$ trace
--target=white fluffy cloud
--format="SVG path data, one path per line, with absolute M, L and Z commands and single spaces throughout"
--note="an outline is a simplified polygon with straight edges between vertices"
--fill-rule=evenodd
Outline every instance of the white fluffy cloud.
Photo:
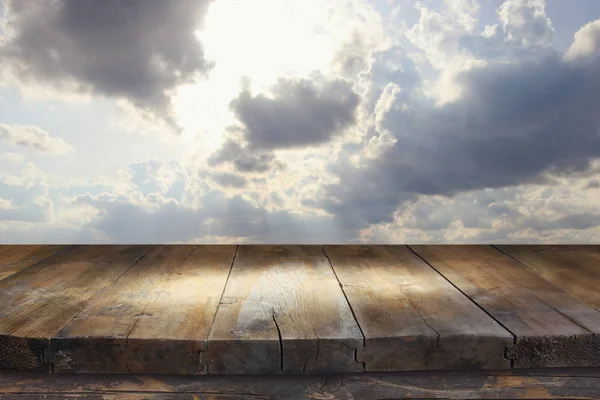
M 74 151 L 73 147 L 60 138 L 53 137 L 46 131 L 36 126 L 24 125 L 14 125 L 0 124 L 0 138 L 4 139 L 14 145 L 32 148 L 41 152 L 57 155 L 61 155 L 70 153 Z
M 43 223 L 50 221 L 53 215 L 53 201 L 48 196 L 48 185 L 45 179 L 43 172 L 38 169 L 32 163 L 23 163 L 17 166 L 15 173 L 4 172 L 0 172 L 0 222 Z M 6 163 L 13 163 L 10 157 L 4 157 L 0 162 L 0 171 L 8 171 Z M 11 239 L 6 236 L 5 240 Z
M 500 7 L 498 11 L 502 27 L 509 41 L 515 42 L 523 47 L 550 46 L 554 40 L 554 31 L 550 19 L 546 16 L 545 9 L 545 0 L 506 0 Z
M 567 51 L 564 58 L 569 61 L 579 61 L 597 57 L 600 52 L 600 19 L 589 23 L 582 27 L 575 35 L 574 41 L 570 48 Z

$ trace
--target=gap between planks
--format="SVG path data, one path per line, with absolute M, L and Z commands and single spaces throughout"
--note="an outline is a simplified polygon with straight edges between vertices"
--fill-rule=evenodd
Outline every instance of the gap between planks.
M 207 349 L 209 344 L 208 341 L 208 337 L 209 339 L 217 316 L 218 310 L 222 302 L 225 291 L 230 278 L 234 263 L 239 250 L 240 245 L 238 244 L 234 253 L 230 266 L 227 278 L 220 297 L 218 305 L 213 317 L 210 328 L 209 328 L 207 337 L 206 342 L 206 347 Z M 199 362 L 205 366 L 206 375 L 210 373 L 208 363 L 203 363 L 201 360 L 201 351 L 198 355 Z
M 365 361 L 367 371 L 382 371 L 510 368 L 510 361 L 505 356 L 506 350 L 514 341 L 514 335 L 474 304 L 462 292 L 457 290 L 419 257 L 404 245 L 389 246 L 363 245 L 335 246 L 329 245 L 326 250 L 342 288 L 355 312 L 365 338 L 365 347 L 359 351 L 359 360 Z
M 514 368 L 571 367 L 599 367 L 600 343 L 600 313 L 588 303 L 595 292 L 588 290 L 587 296 L 577 292 L 577 286 L 570 279 L 578 278 L 578 268 L 597 268 L 598 260 L 594 259 L 591 264 L 574 263 L 567 268 L 561 260 L 546 261 L 533 257 L 526 258 L 520 263 L 492 246 L 454 245 L 447 246 L 422 245 L 411 248 L 438 271 L 499 321 L 516 337 L 516 343 L 510 347 L 509 356 L 514 362 Z M 559 269 L 565 276 L 567 287 L 563 288 L 554 275 Z M 524 247 L 516 247 L 518 252 L 529 250 Z M 550 247 L 549 255 L 558 250 Z M 531 264 L 529 269 L 522 263 Z M 597 275 L 589 279 L 598 279 Z
M 363 344 L 363 348 L 366 347 L 366 337 L 364 334 L 363 329 L 360 324 L 356 316 L 356 314 L 351 303 L 350 302 L 342 284 L 325 249 L 324 245 L 321 246 L 322 251 L 330 266 L 343 294 L 345 299 L 362 336 Z M 361 363 L 364 371 L 366 371 L 366 362 L 362 362 L 358 360 L 358 349 L 356 349 L 354 357 L 357 363 Z
M 363 336 L 321 246 L 303 246 L 260 245 L 256 246 L 241 246 L 237 255 L 211 330 L 207 352 L 201 353 L 202 359 L 209 363 L 209 373 L 225 374 L 340 372 L 354 372 L 363 370 L 362 364 L 355 361 L 355 350 L 363 346 Z
M 468 299 L 491 318 L 504 328 L 508 332 L 513 336 L 513 345 L 516 344 L 517 337 L 511 330 L 491 314 L 483 307 L 473 299 L 469 296 L 449 279 L 441 273 L 432 265 L 412 248 L 410 245 L 406 245 L 407 248 L 420 259 L 431 268 L 439 275 L 449 283 L 464 296 Z M 510 366 L 512 370 L 514 367 L 514 359 L 509 357 L 509 350 L 507 347 L 505 350 L 505 358 L 510 359 Z

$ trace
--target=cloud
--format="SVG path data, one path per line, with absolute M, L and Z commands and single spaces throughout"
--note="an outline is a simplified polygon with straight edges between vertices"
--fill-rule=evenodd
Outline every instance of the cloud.
M 35 223 L 18 221 L 20 222 L 0 222 L 0 237 L 3 244 L 86 244 L 100 244 L 104 243 L 109 244 L 113 243 L 103 233 L 89 229 L 82 229 L 81 226 L 70 224 L 63 224 L 54 222 L 46 223 L 35 222 Z
M 53 202 L 48 196 L 48 185 L 45 181 L 45 177 L 43 173 L 30 163 L 18 165 L 19 169 L 16 174 L 10 174 L 6 172 L 0 172 L 0 200 L 3 204 L 0 208 L 0 222 L 5 222 L 9 221 L 18 222 L 41 223 L 50 221 L 53 213 Z
M 186 186 L 193 172 L 181 167 L 180 164 L 174 161 L 168 162 L 158 159 L 152 159 L 144 161 L 137 162 L 130 165 L 129 169 L 132 173 L 129 177 L 129 183 L 133 184 L 136 188 L 146 195 L 151 194 L 161 194 L 179 201 L 183 201 L 186 193 Z
M 350 40 L 342 44 L 341 48 L 336 53 L 334 57 L 334 63 L 339 69 L 342 74 L 349 77 L 356 76 L 367 69 L 369 65 L 369 57 L 372 49 L 365 41 L 364 37 L 357 32 L 354 32 Z
M 6 139 L 14 145 L 25 147 L 32 148 L 38 151 L 54 155 L 64 155 L 75 151 L 73 147 L 60 138 L 51 137 L 48 132 L 36 126 L 24 125 L 12 125 L 0 124 L 0 138 Z
M 198 130 L 186 124 L 187 141 L 165 149 L 174 159 L 180 150 L 194 154 L 195 132 L 222 147 L 204 159 L 210 149 L 202 148 L 190 162 L 149 159 L 136 162 L 115 176 L 71 181 L 54 176 L 45 178 L 21 156 L 0 153 L 0 235 L 16 242 L 31 240 L 50 242 L 148 243 L 225 242 L 247 243 L 400 242 L 586 242 L 600 238 L 599 173 L 590 166 L 600 160 L 600 56 L 600 19 L 581 28 L 564 54 L 554 49 L 554 31 L 541 0 L 505 0 L 498 10 L 496 24 L 480 27 L 478 0 L 444 0 L 442 9 L 426 6 L 437 2 L 417 2 L 417 22 L 412 28 L 388 27 L 384 31 L 380 16 L 367 2 L 350 0 L 298 2 L 297 32 L 280 14 L 292 6 L 269 1 L 280 10 L 267 17 L 261 31 L 240 41 L 232 34 L 226 51 L 219 52 L 219 39 L 239 22 L 253 20 L 241 15 L 229 20 L 225 5 L 212 23 L 225 27 L 205 37 L 204 47 L 222 66 L 207 92 L 201 84 L 180 99 L 190 120 L 207 118 L 195 102 L 200 91 L 222 116 Z M 202 76 L 210 67 L 194 34 L 209 1 L 162 3 L 152 0 L 125 1 L 57 0 L 21 3 L 11 2 L 10 41 L 0 47 L 0 54 L 13 68 L 12 73 L 24 84 L 46 81 L 60 90 L 74 84 L 81 93 L 112 97 L 131 109 L 172 123 L 171 94 L 178 86 Z M 49 152 L 58 139 L 44 133 L 16 132 L 20 127 L 0 125 L 0 136 L 9 142 Z M 247 72 L 253 82 L 240 91 L 235 81 Z M 135 153 L 142 157 L 155 147 L 145 141 Z M 131 17 L 130 22 L 106 29 L 107 24 Z M 392 40 L 387 34 L 408 31 Z M 89 13 L 87 7 L 98 6 L 99 13 Z M 82 19 L 69 18 L 76 12 Z
M 534 229 L 538 231 L 555 230 L 561 229 L 568 230 L 585 230 L 600 225 L 600 214 L 579 213 L 575 213 L 570 215 L 564 216 L 556 219 L 550 220 L 544 218 L 534 217 L 527 220 L 524 224 L 526 226 Z
M 461 88 L 461 97 L 440 107 L 417 91 L 397 100 L 381 121 L 381 127 L 392 135 L 395 142 L 377 159 L 363 158 L 358 165 L 342 153 L 330 168 L 340 177 L 340 183 L 326 186 L 326 199 L 322 203 L 327 210 L 339 216 L 347 216 L 360 227 L 391 220 L 397 207 L 419 195 L 437 195 L 452 196 L 461 192 L 486 188 L 498 188 L 543 181 L 549 176 L 559 176 L 587 170 L 591 162 L 600 156 L 600 117 L 597 112 L 600 105 L 600 62 L 582 64 L 565 62 L 559 53 L 548 53 L 535 59 L 489 62 L 457 74 L 455 84 Z M 406 101 L 409 107 L 401 107 Z
M 219 191 L 210 191 L 201 197 L 197 207 L 193 207 L 159 195 L 142 196 L 134 192 L 118 196 L 106 193 L 97 196 L 83 195 L 76 197 L 76 203 L 91 205 L 97 210 L 97 218 L 85 225 L 85 229 L 104 233 L 113 242 L 143 243 L 202 242 L 208 237 L 236 237 L 239 243 L 255 243 L 259 242 L 278 243 L 321 243 L 335 237 L 345 241 L 351 240 L 357 232 L 340 230 L 330 217 L 298 215 L 283 210 L 269 212 L 238 195 L 229 198 Z
M 114 188 L 102 182 L 74 183 L 40 192 L 43 186 L 35 170 L 25 171 L 11 184 L 22 189 L 28 185 L 37 192 L 21 198 L 13 197 L 0 201 L 0 234 L 6 242 L 87 243 L 310 243 L 321 244 L 325 242 L 352 243 L 361 241 L 382 243 L 449 242 L 461 243 L 534 242 L 554 241 L 581 242 L 592 241 L 600 232 L 600 208 L 589 190 L 574 190 L 589 178 L 583 177 L 574 184 L 565 178 L 560 186 L 538 185 L 527 187 L 481 190 L 460 194 L 452 198 L 441 196 L 420 196 L 397 212 L 392 223 L 374 224 L 361 231 L 343 215 L 312 215 L 307 211 L 291 212 L 275 192 L 261 191 L 276 207 L 269 207 L 250 192 L 229 196 L 214 185 L 193 193 L 194 183 L 213 179 L 215 174 L 209 171 L 190 170 L 174 161 L 153 160 L 131 164 L 132 173 L 121 175 L 125 182 L 113 182 Z M 37 219 L 33 208 L 16 213 L 15 205 L 32 205 L 48 197 L 54 198 L 46 217 Z M 183 180 L 185 197 L 173 190 Z M 9 193 L 5 186 L 1 192 Z
M 510 59 L 518 58 L 522 59 L 536 57 L 541 53 L 550 52 L 554 41 L 554 30 L 550 20 L 545 13 L 545 0 L 504 0 L 497 11 L 498 23 L 485 26 L 483 32 L 478 32 L 478 22 L 479 2 L 475 0 L 446 0 L 442 9 L 434 9 L 419 4 L 417 8 L 420 13 L 419 21 L 406 32 L 407 39 L 415 46 L 422 51 L 424 56 L 435 69 L 442 72 L 441 80 L 450 78 L 446 75 L 467 69 L 474 64 L 497 58 Z
M 400 242 L 415 243 L 541 243 L 548 242 L 583 243 L 597 241 L 600 234 L 600 208 L 593 193 L 579 188 L 588 178 L 563 178 L 558 184 L 526 185 L 497 189 L 486 189 L 464 192 L 450 198 L 443 196 L 419 196 L 413 201 L 407 202 L 395 212 L 393 221 L 371 225 L 362 232 L 361 239 L 368 242 L 396 243 Z
M 507 0 L 498 8 L 498 13 L 503 30 L 507 35 L 507 39 L 525 47 L 542 46 L 550 46 L 554 41 L 554 30 L 552 26 L 551 21 L 546 15 L 545 10 L 545 0 Z
M 589 181 L 585 187 L 587 189 L 595 189 L 600 188 L 600 181 L 596 179 L 593 179 Z
M 243 188 L 246 184 L 246 180 L 243 176 L 239 176 L 235 174 L 227 173 L 212 173 L 212 179 L 217 183 L 222 186 L 228 186 L 238 188 Z
M 254 97 L 246 88 L 230 104 L 235 115 L 244 127 L 244 138 L 252 149 L 267 149 L 288 148 L 324 144 L 356 122 L 355 112 L 361 99 L 352 89 L 350 83 L 340 79 L 328 80 L 316 75 L 313 79 L 281 79 L 272 89 L 272 98 L 260 93 Z
M 131 165 L 130 172 L 121 175 L 120 181 L 73 182 L 49 187 L 32 165 L 18 176 L 11 177 L 12 183 L 4 174 L 0 174 L 13 188 L 0 187 L 0 192 L 11 194 L 0 203 L 0 235 L 6 243 L 26 242 L 28 237 L 35 241 L 50 243 L 62 242 L 81 243 L 196 243 L 233 241 L 239 243 L 320 243 L 336 238 L 342 241 L 356 240 L 357 232 L 343 228 L 330 216 L 291 212 L 283 207 L 282 199 L 274 192 L 262 190 L 229 196 L 216 185 L 207 185 L 217 174 L 212 171 L 182 165 L 175 161 L 152 159 Z M 49 208 L 45 218 L 31 218 L 37 215 L 31 210 L 24 212 L 30 219 L 23 219 L 14 206 L 33 204 L 45 200 Z M 277 209 L 268 206 L 272 202 L 278 205 Z M 182 186 L 182 191 L 173 189 Z M 24 190 L 30 186 L 30 193 Z
M 240 173 L 265 173 L 274 169 L 281 169 L 283 165 L 274 154 L 274 150 L 289 149 L 304 149 L 311 146 L 319 146 L 332 140 L 357 122 L 357 110 L 361 100 L 359 94 L 355 93 L 349 81 L 341 79 L 329 79 L 320 74 L 313 74 L 312 79 L 280 78 L 277 84 L 272 87 L 269 95 L 263 93 L 253 96 L 250 91 L 250 83 L 246 81 L 242 90 L 236 98 L 231 101 L 230 107 L 239 122 L 239 126 L 230 126 L 226 131 L 226 138 L 221 148 L 211 155 L 208 160 L 209 165 L 214 166 L 226 163 L 231 164 Z
M 62 87 L 75 84 L 79 91 L 128 100 L 145 113 L 174 125 L 171 108 L 170 91 L 178 85 L 192 81 L 199 74 L 205 73 L 210 66 L 204 58 L 202 49 L 195 35 L 209 2 L 208 0 L 175 0 L 166 2 L 153 0 L 57 0 L 47 1 L 33 0 L 29 1 L 8 1 L 8 27 L 12 33 L 11 38 L 0 49 L 3 68 L 8 68 L 23 83 L 41 83 Z
M 440 69 L 465 57 L 465 52 L 460 39 L 474 31 L 477 22 L 476 16 L 477 8 L 472 2 L 453 0 L 444 3 L 444 8 L 440 10 L 435 10 L 417 3 L 416 7 L 420 14 L 419 20 L 416 24 L 406 31 L 406 37 L 413 45 L 420 49 L 434 68 Z
M 19 153 L 2 153 L 4 154 L 0 154 L 0 163 L 2 162 L 6 162 L 10 164 L 19 164 L 23 163 L 25 159 L 23 154 Z
M 600 50 L 600 19 L 585 25 L 575 33 L 574 40 L 572 44 L 565 54 L 565 59 L 568 61 L 575 61 L 588 59 L 598 55 Z
M 238 172 L 247 173 L 265 173 L 274 168 L 279 168 L 284 167 L 282 163 L 278 161 L 274 154 L 268 151 L 263 151 L 250 149 L 246 146 L 241 145 L 237 139 L 229 138 L 224 142 L 223 146 L 208 158 L 208 163 L 211 167 L 226 163 L 231 164 Z

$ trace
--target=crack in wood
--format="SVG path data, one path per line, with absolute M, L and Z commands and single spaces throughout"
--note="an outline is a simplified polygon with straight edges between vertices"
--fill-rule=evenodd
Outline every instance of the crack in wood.
M 410 296 L 407 296 L 408 300 L 411 305 L 413 310 L 416 311 L 416 312 L 427 327 L 435 332 L 437 336 L 436 341 L 436 346 L 439 346 L 440 339 L 440 335 L 439 331 L 434 328 L 430 325 L 426 319 L 422 314 L 418 307 L 416 307 Z
M 244 364 L 244 365 L 249 367 L 249 365 L 241 358 L 237 356 L 234 352 L 230 352 L 231 355 L 238 360 L 243 364 Z
M 283 347 L 283 343 L 281 331 L 276 319 L 276 315 L 274 307 L 272 310 L 272 317 L 278 333 L 279 342 L 280 356 L 280 371 L 283 372 L 284 368 L 284 360 Z
M 320 339 L 319 337 L 314 330 L 315 329 L 312 329 L 313 333 L 317 339 L 317 350 L 313 363 L 313 369 L 315 368 L 320 352 Z
M 304 374 L 306 371 L 307 364 L 308 364 L 309 357 L 308 355 L 305 359 L 305 361 L 302 372 Z
M 199 373 L 200 375 L 204 375 L 208 374 L 208 364 L 204 362 L 203 363 L 202 357 L 203 351 L 201 350 L 202 351 L 198 351 L 198 363 Z M 204 349 L 207 349 L 207 341 L 204 341 Z
M 356 324 L 362 337 L 362 349 L 366 349 L 366 337 L 356 315 L 356 314 L 350 302 L 342 284 L 325 249 L 325 246 L 321 246 L 322 253 L 327 260 L 332 271 L 340 287 L 340 288 Z M 354 352 L 354 360 L 362 365 L 363 371 L 366 371 L 366 362 L 362 362 L 358 360 L 358 347 Z
M 469 296 L 454 283 L 443 274 L 409 245 L 405 246 L 414 254 L 431 268 L 445 280 L 450 284 L 464 296 L 468 299 L 481 310 L 491 318 L 509 333 L 513 336 L 513 342 L 517 342 L 516 341 L 517 336 L 495 317 L 477 302 Z

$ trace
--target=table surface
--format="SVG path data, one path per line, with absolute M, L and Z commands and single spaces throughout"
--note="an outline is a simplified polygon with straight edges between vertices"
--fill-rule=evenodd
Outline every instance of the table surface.
M 600 367 L 600 245 L 544 245 L 500 246 L 478 245 L 131 245 L 0 245 L 0 370 L 66 373 L 158 374 L 282 374 L 365 373 L 393 371 L 493 370 Z

